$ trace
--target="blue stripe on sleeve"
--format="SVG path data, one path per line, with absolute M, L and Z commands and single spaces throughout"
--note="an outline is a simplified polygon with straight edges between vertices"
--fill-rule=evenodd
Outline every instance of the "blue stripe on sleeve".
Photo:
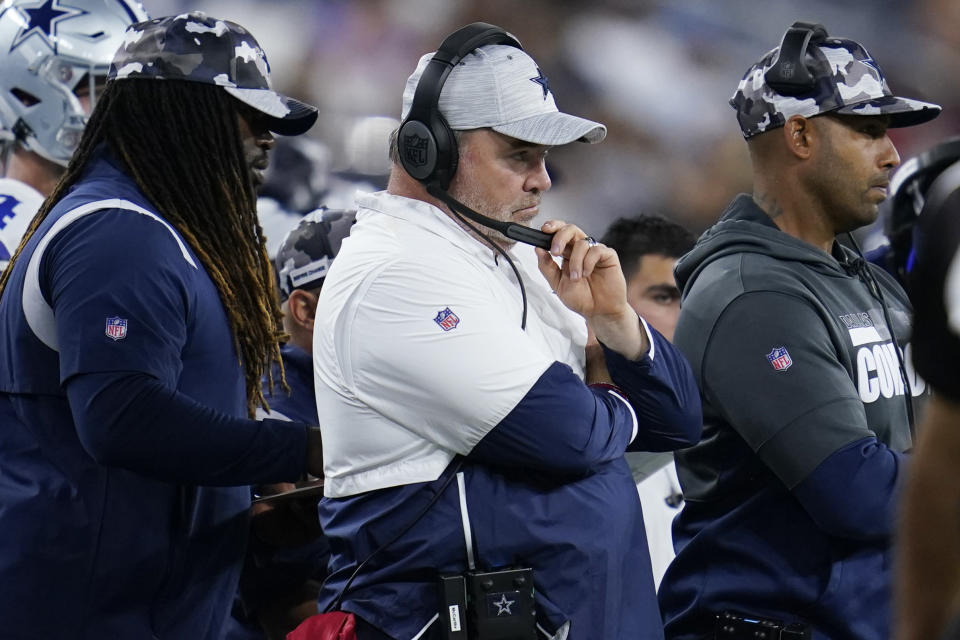
M 649 333 L 653 340 L 651 351 L 657 355 L 653 358 L 646 357 L 638 361 L 631 361 L 604 346 L 605 361 L 612 380 L 623 390 L 636 413 L 639 426 L 637 435 L 629 450 L 646 451 L 666 451 L 692 446 L 699 441 L 702 430 L 702 412 L 699 391 L 689 364 L 680 351 L 651 327 Z
M 554 362 L 506 417 L 498 423 L 473 449 L 467 458 L 493 466 L 524 467 L 564 475 L 582 475 L 590 472 L 593 467 L 623 455 L 632 435 L 634 423 L 629 407 L 603 389 L 592 390 L 564 364 Z

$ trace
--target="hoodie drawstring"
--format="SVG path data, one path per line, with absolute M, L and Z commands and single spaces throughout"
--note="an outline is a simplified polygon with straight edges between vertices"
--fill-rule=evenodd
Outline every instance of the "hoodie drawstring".
M 904 395 L 911 440 L 915 440 L 915 420 L 912 399 L 912 390 L 905 362 L 905 356 L 896 338 L 888 307 L 881 289 L 874 276 L 857 242 L 851 233 L 847 233 L 848 238 L 855 250 L 858 257 L 849 263 L 857 277 L 866 285 L 872 296 L 880 302 L 885 322 L 890 332 L 895 352 L 897 356 L 900 372 L 904 385 Z

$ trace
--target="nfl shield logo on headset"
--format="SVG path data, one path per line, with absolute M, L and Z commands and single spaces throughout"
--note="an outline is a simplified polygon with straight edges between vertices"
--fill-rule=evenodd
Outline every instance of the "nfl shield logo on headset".
M 406 157 L 407 161 L 416 166 L 423 166 L 427 161 L 427 155 L 428 139 L 415 135 L 411 135 L 403 137 L 403 151 Z
M 125 338 L 127 334 L 127 321 L 125 318 L 115 317 L 108 317 L 106 321 L 105 335 L 115 341 Z

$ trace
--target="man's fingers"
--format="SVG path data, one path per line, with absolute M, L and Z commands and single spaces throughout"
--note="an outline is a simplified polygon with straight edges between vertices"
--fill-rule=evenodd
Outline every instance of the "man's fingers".
M 584 238 L 579 239 L 571 245 L 571 249 L 567 261 L 569 268 L 569 276 L 572 281 L 578 280 L 584 273 L 584 260 L 588 253 L 593 250 L 593 246 Z
M 553 237 L 550 251 L 553 255 L 558 256 L 564 255 L 569 248 L 570 244 L 585 236 L 584 232 L 574 225 L 565 223 L 558 221 L 550 220 L 541 227 L 546 232 L 553 233 Z
M 561 271 L 556 263 L 552 254 L 540 247 L 535 248 L 538 260 L 538 266 L 540 271 L 547 281 L 552 291 L 557 291 L 561 277 Z
M 591 247 L 584 257 L 582 272 L 583 277 L 587 278 L 592 275 L 596 266 L 605 260 L 611 257 L 612 249 L 600 244 L 598 244 Z
M 544 222 L 540 229 L 546 233 L 554 233 L 566 224 L 563 221 L 552 219 Z

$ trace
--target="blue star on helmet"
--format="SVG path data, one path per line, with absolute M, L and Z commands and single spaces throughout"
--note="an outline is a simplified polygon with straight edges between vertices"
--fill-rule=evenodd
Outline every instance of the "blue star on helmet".
M 529 79 L 533 82 L 540 85 L 542 87 L 544 100 L 546 99 L 550 90 L 548 78 L 546 77 L 538 67 L 537 70 L 539 76 Z
M 16 8 L 23 20 L 22 25 L 9 49 L 12 51 L 30 37 L 36 35 L 44 40 L 50 48 L 57 52 L 57 45 L 56 30 L 61 22 L 89 12 L 80 9 L 60 4 L 59 0 L 39 0 L 35 6 L 27 7 L 21 6 Z

